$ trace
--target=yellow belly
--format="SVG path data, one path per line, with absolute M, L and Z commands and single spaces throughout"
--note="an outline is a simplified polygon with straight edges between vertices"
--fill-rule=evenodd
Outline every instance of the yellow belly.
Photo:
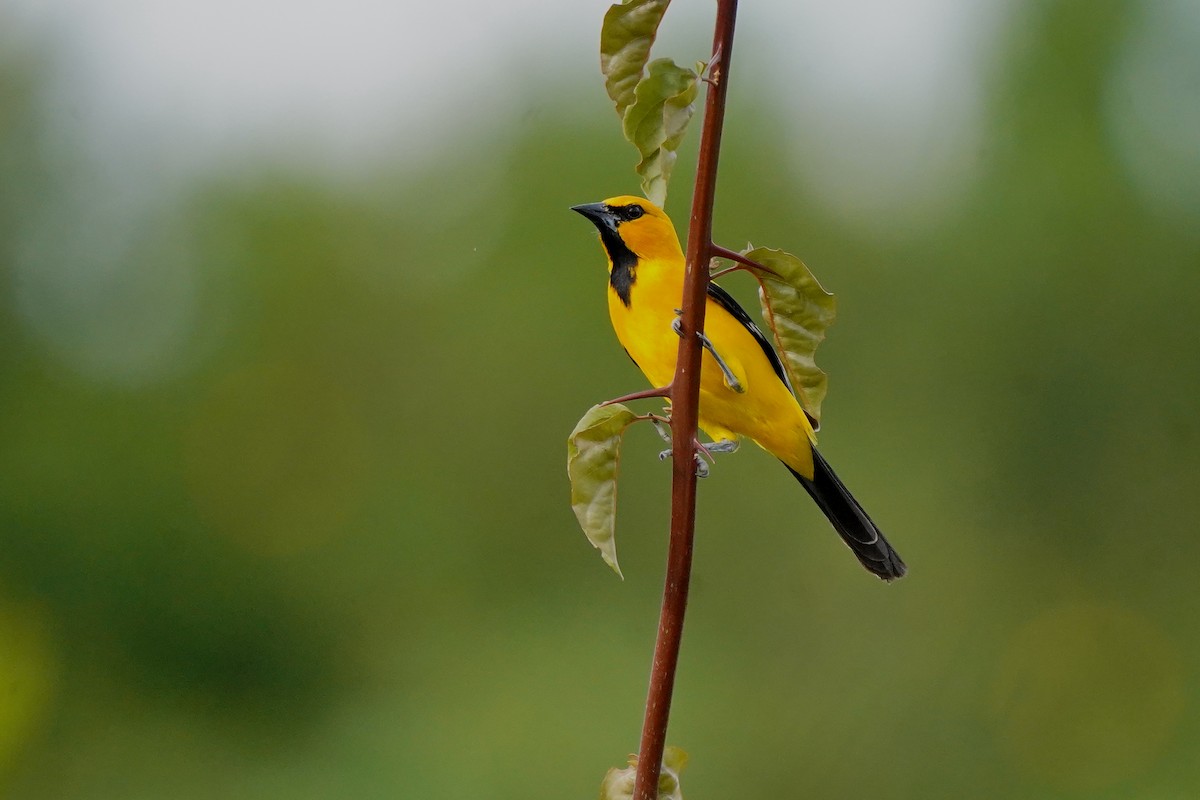
M 747 437 L 808 478 L 814 474 L 811 447 L 812 430 L 797 400 L 775 373 L 761 347 L 745 327 L 720 306 L 709 299 L 706 308 L 705 334 L 745 390 L 741 394 L 731 389 L 712 355 L 706 351 L 702 354 L 699 418 L 699 428 L 715 440 Z M 680 339 L 671 327 L 682 295 L 681 281 L 654 281 L 655 275 L 643 269 L 632 289 L 630 307 L 626 307 L 614 291 L 609 291 L 609 314 L 618 339 L 654 386 L 665 386 L 673 380 Z

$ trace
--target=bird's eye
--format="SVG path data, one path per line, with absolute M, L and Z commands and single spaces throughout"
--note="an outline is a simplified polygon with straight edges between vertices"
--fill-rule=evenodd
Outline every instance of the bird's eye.
M 627 207 L 626 211 L 626 215 L 629 220 L 637 219 L 643 216 L 645 212 L 642 206 L 635 204 Z

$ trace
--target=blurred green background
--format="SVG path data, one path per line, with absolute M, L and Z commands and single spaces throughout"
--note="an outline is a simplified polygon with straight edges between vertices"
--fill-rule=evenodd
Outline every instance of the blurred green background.
M 633 160 L 595 74 L 585 81 L 554 79 L 533 53 L 502 68 L 518 94 L 502 124 L 472 118 L 422 159 L 375 157 L 351 170 L 254 149 L 157 183 L 136 172 L 115 181 L 88 147 L 86 123 L 55 111 L 51 86 L 69 52 L 51 37 L 0 37 L 0 788 L 12 798 L 593 797 L 605 770 L 636 748 L 661 587 L 670 477 L 652 430 L 633 429 L 622 466 L 618 543 L 626 580 L 619 583 L 579 533 L 568 503 L 564 438 L 590 404 L 644 386 L 607 326 L 602 255 L 590 227 L 566 207 L 636 189 Z M 873 207 L 869 180 L 838 200 L 815 188 L 793 156 L 806 128 L 782 112 L 772 53 L 748 26 L 738 42 L 715 225 L 722 244 L 782 246 L 802 256 L 840 301 L 840 317 L 818 359 L 831 376 L 822 449 L 907 559 L 911 576 L 887 587 L 864 573 L 786 472 L 755 448 L 721 460 L 701 489 L 694 584 L 669 741 L 688 750 L 687 797 L 1186 798 L 1200 786 L 1200 592 L 1196 592 L 1200 280 L 1200 18 L 1188 2 L 1025 3 L 1010 19 L 983 92 L 979 134 L 948 170 L 968 175 L 955 195 L 934 203 L 913 162 L 901 162 L 902 203 Z M 668 211 L 685 220 L 696 130 L 678 167 Z M 946 168 L 935 140 L 916 161 Z M 687 44 L 702 55 L 709 34 L 698 27 Z M 749 281 L 735 275 L 726 285 L 749 301 Z M 570 56 L 591 70 L 593 51 Z

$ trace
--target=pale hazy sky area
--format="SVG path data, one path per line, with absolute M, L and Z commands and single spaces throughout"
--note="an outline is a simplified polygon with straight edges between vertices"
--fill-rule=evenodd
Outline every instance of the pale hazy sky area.
M 498 134 L 522 105 L 513 99 L 546 89 L 593 86 L 601 101 L 596 49 L 605 0 L 421 3 L 354 0 L 299 2 L 279 0 L 8 0 L 9 31 L 0 36 L 48 43 L 55 54 L 54 109 L 78 129 L 99 162 L 150 162 L 167 174 L 263 153 L 344 171 L 379 159 L 424 161 L 455 141 L 456 132 L 477 130 L 481 119 Z M 949 215 L 972 185 L 988 143 L 987 95 L 1014 31 L 1038 6 L 1018 0 L 851 0 L 843 3 L 805 2 L 744 5 L 740 10 L 737 69 L 769 77 L 792 143 L 797 177 L 849 224 L 880 228 L 876 233 L 910 234 Z M 1188 217 L 1200 207 L 1200 137 L 1180 132 L 1200 130 L 1200 3 L 1184 0 L 1150 0 L 1138 12 L 1140 21 L 1122 48 L 1110 81 L 1112 145 L 1144 194 Z M 714 3 L 678 0 L 669 10 L 659 50 L 683 62 L 706 56 Z

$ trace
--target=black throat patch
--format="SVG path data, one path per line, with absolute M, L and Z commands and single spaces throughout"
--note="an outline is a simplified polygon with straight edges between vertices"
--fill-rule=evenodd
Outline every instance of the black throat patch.
M 636 280 L 635 268 L 638 262 L 638 258 L 628 247 L 614 229 L 601 225 L 600 230 L 601 239 L 612 263 L 612 269 L 610 275 L 610 284 L 626 307 L 631 305 L 631 288 Z

